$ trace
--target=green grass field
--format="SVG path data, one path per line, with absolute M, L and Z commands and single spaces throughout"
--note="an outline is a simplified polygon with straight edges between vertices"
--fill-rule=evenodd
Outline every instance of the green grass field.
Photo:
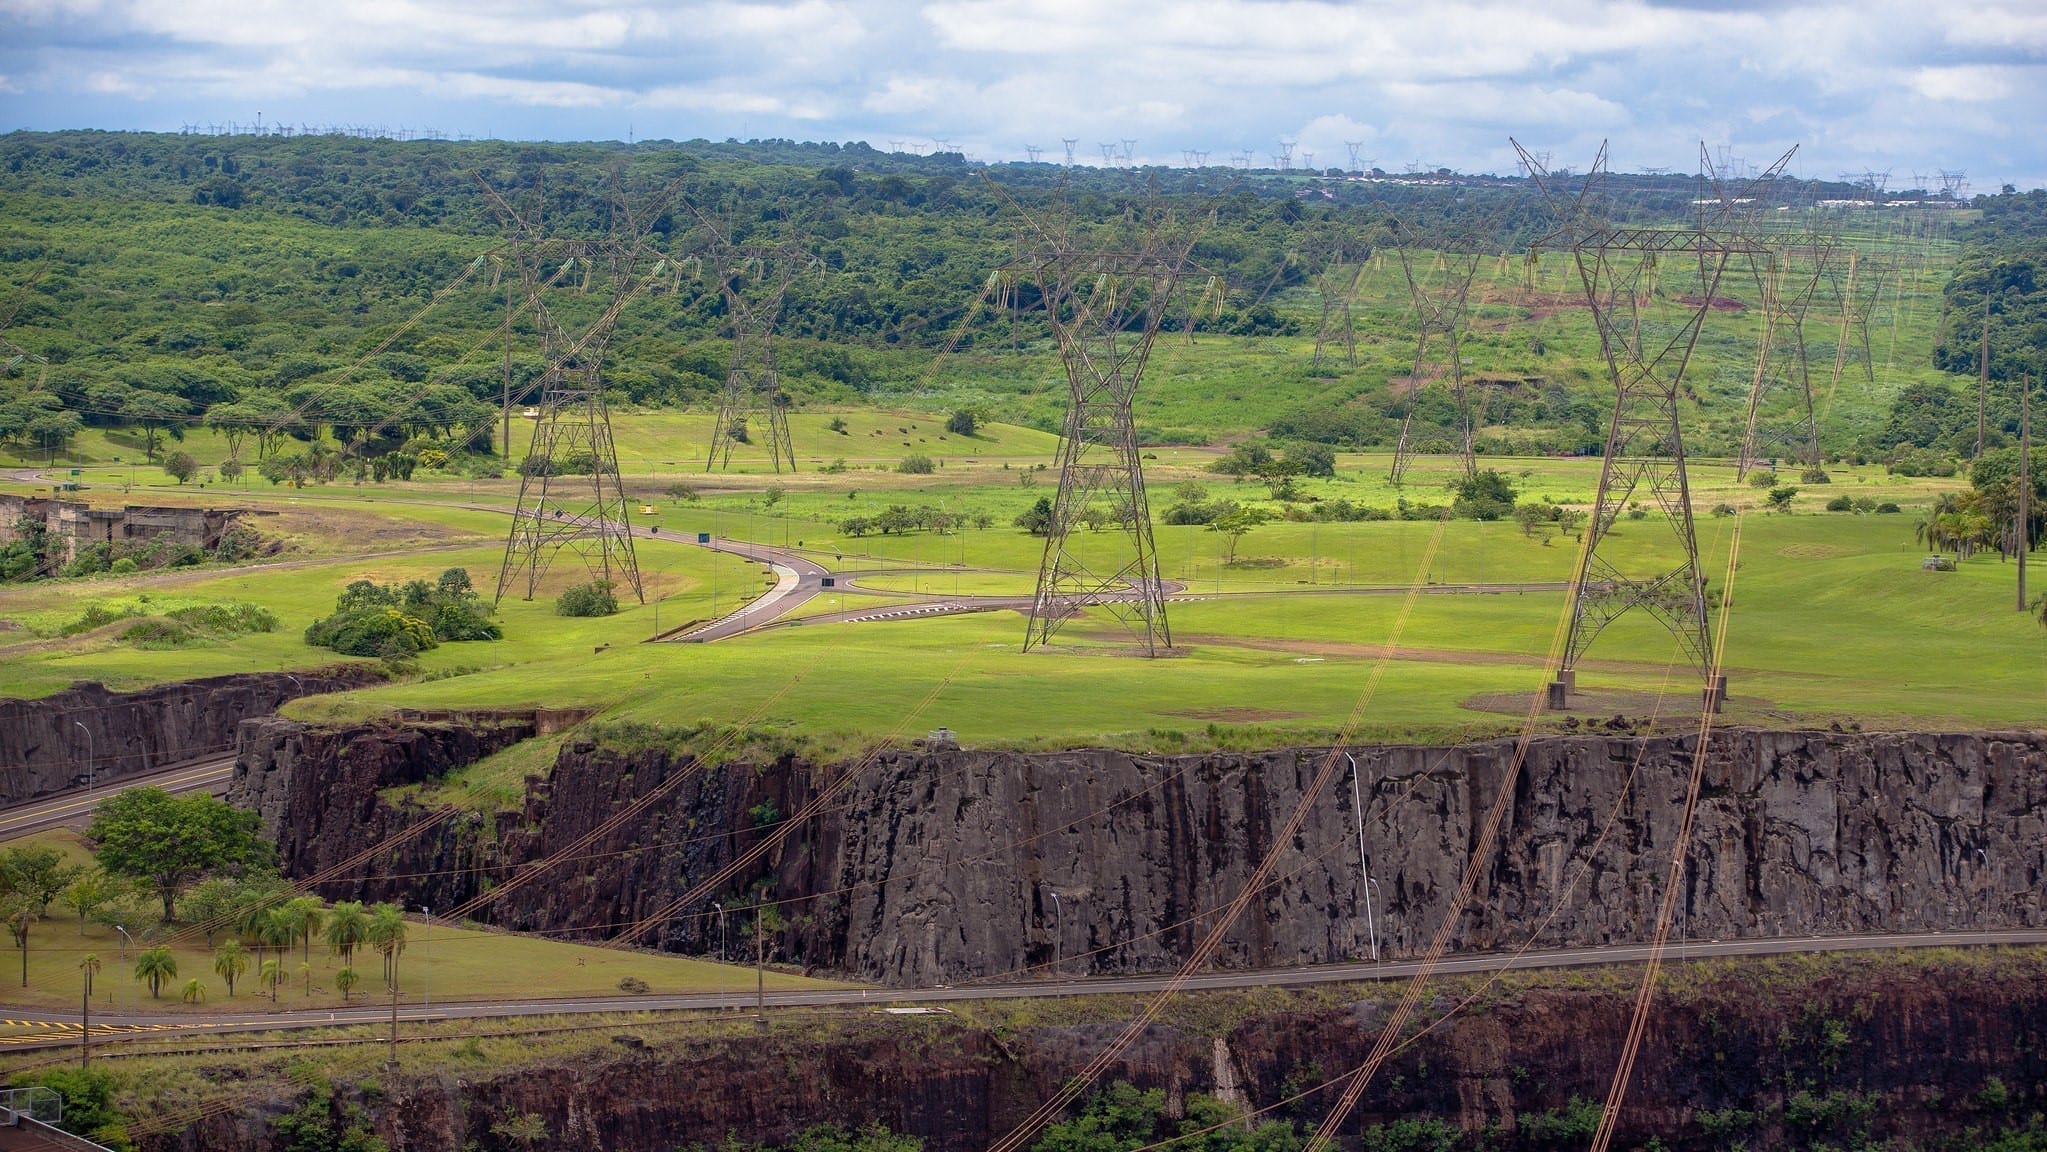
M 746 724 L 838 749 L 949 725 L 971 744 L 994 746 L 1236 744 L 1333 737 L 1357 714 L 1356 734 L 1391 738 L 1496 731 L 1517 723 L 1525 697 L 1536 690 L 1565 599 L 1555 590 L 1405 597 L 1409 585 L 1555 583 L 1571 576 L 1576 542 L 1502 522 L 1269 523 L 1250 532 L 1227 565 L 1222 535 L 1197 527 L 1158 527 L 1161 571 L 1199 599 L 1172 605 L 1173 659 L 1133 660 L 1114 621 L 1098 610 L 1064 629 L 1054 650 L 1022 654 L 1023 619 L 1013 612 L 856 624 L 805 623 L 832 610 L 897 602 L 850 588 L 816 599 L 784 625 L 714 644 L 642 644 L 657 631 L 652 602 L 597 620 L 555 617 L 551 595 L 584 575 L 566 558 L 534 601 L 506 598 L 503 642 L 447 644 L 421 657 L 419 678 L 292 706 L 299 716 L 344 716 L 387 707 L 590 706 L 610 717 L 673 725 Z M 1873 468 L 1837 468 L 1832 485 L 1806 487 L 1787 516 L 1759 512 L 1760 497 L 1722 465 L 1695 468 L 1695 502 L 1740 506 L 1744 540 L 1725 654 L 1738 721 L 1952 726 L 2030 724 L 2040 713 L 2047 635 L 2012 609 L 2012 566 L 1981 556 L 1949 574 L 1920 572 L 1911 509 L 1957 481 L 1905 481 Z M 37 696 L 86 678 L 123 686 L 223 672 L 316 666 L 334 658 L 299 639 L 349 580 L 400 581 L 463 565 L 488 590 L 498 569 L 504 516 L 458 504 L 505 505 L 513 483 L 442 480 L 365 487 L 249 488 L 246 500 L 327 539 L 328 553 L 288 554 L 284 565 L 44 582 L 0 592 L 2 693 Z M 1028 595 L 1044 544 L 1008 523 L 1052 484 L 1022 485 L 999 468 L 969 478 L 870 473 L 898 483 L 877 491 L 861 473 L 803 474 L 771 503 L 772 476 L 735 477 L 691 501 L 662 499 L 651 516 L 664 538 L 640 542 L 640 561 L 662 631 L 725 614 L 766 587 L 759 565 L 681 542 L 697 532 L 795 546 L 880 593 Z M 212 599 L 260 604 L 280 617 L 281 630 L 186 648 L 147 650 L 116 640 L 120 625 L 68 638 L 51 634 L 93 604 L 159 611 Z M 1608 629 L 1581 664 L 1581 683 L 1680 716 L 1694 710 L 1695 685 L 1664 632 L 1633 614 Z M 992 526 L 945 534 L 847 537 L 835 521 L 894 502 L 987 515 Z M 1499 460 L 1529 498 L 1583 503 L 1597 480 L 1594 460 Z M 1308 495 L 1390 504 L 1383 454 L 1342 457 L 1338 478 L 1307 484 Z M 1620 523 L 1613 555 L 1646 564 L 1676 558 L 1669 525 L 1654 515 Z M 1155 469 L 1162 500 L 1177 482 L 1198 481 L 1212 494 L 1262 500 L 1263 484 L 1234 485 L 1194 467 L 1219 450 L 1190 450 Z M 1717 588 L 1735 517 L 1700 516 L 1703 559 Z M 1817 505 L 1836 493 L 1904 502 L 1904 515 L 1825 514 Z M 1454 459 L 1419 460 L 1404 493 L 1437 501 Z M 1080 537 L 1083 553 L 1113 560 L 1122 537 L 1108 531 Z M 1358 707 L 1382 645 L 1398 644 L 1374 695 Z M 372 524 L 407 544 L 380 550 Z
M 89 954 L 103 965 L 93 984 L 96 1012 L 169 1012 L 201 1017 L 223 1013 L 254 1014 L 273 1009 L 333 1008 L 345 1003 L 333 979 L 343 960 L 322 943 L 293 949 L 280 966 L 291 982 L 279 985 L 275 999 L 258 983 L 255 956 L 230 997 L 224 979 L 213 970 L 214 948 L 196 933 L 182 929 L 167 933 L 130 924 L 135 947 L 128 947 L 114 926 L 80 922 L 54 905 L 49 917 L 36 923 L 30 933 L 24 985 L 21 949 L 0 949 L 0 999 L 14 1010 L 77 1009 L 83 987 L 78 965 Z M 632 977 L 646 982 L 653 995 L 754 989 L 754 969 L 641 950 L 616 949 L 435 922 L 416 914 L 409 918 L 406 946 L 398 962 L 398 992 L 406 1004 L 531 998 L 620 995 L 619 981 Z M 133 976 L 135 949 L 161 941 L 171 943 L 178 975 L 155 1000 Z M 380 956 L 365 945 L 353 959 L 360 982 L 350 992 L 349 1003 L 389 1002 Z M 847 986 L 769 969 L 761 980 L 774 991 Z M 40 833 L 27 841 L 58 845 L 77 863 L 89 861 L 89 851 L 75 832 Z M 187 980 L 200 978 L 205 999 L 187 1004 L 180 998 Z M 230 933 L 216 933 L 213 944 L 223 943 Z M 746 926 L 735 913 L 733 933 Z

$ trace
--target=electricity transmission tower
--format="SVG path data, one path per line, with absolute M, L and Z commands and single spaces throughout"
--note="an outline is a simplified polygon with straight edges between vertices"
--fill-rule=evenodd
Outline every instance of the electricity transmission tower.
M 763 433 L 763 443 L 776 472 L 797 470 L 786 414 L 792 398 L 780 388 L 772 335 L 790 284 L 815 261 L 799 244 L 733 244 L 699 214 L 699 218 L 711 238 L 711 250 L 704 260 L 706 269 L 715 268 L 733 338 L 725 386 L 707 452 L 706 471 L 728 466 L 735 443 L 750 443 L 755 432 Z
M 1751 236 L 1754 201 L 1790 160 L 1792 151 L 1737 190 L 1726 187 L 1702 144 L 1696 216 L 1689 228 L 1647 227 L 1602 219 L 1607 154 L 1603 145 L 1574 196 L 1516 141 L 1516 146 L 1543 196 L 1563 223 L 1534 247 L 1569 249 L 1597 328 L 1616 396 L 1596 496 L 1571 593 L 1571 612 L 1558 679 L 1547 691 L 1551 708 L 1567 707 L 1580 658 L 1606 627 L 1631 609 L 1640 609 L 1666 628 L 1705 681 L 1705 704 L 1718 711 L 1726 692 L 1710 624 L 1689 491 L 1680 410 L 1685 371 L 1731 260 L 1768 254 Z M 1639 492 L 1653 500 L 1676 536 L 1677 559 L 1633 543 L 1624 548 L 1611 544 L 1611 529 Z M 1669 280 L 1690 273 L 1680 291 L 1648 291 L 1652 273 Z M 1690 267 L 1656 272 L 1660 258 Z
M 1737 463 L 1737 480 L 1743 479 L 1766 456 L 1778 456 L 1777 448 L 1798 460 L 1807 476 L 1823 467 L 1818 440 L 1818 426 L 1805 324 L 1820 287 L 1844 256 L 1839 236 L 1824 218 L 1814 217 L 1807 228 L 1792 235 L 1765 237 L 1758 231 L 1756 240 L 1771 244 L 1767 251 L 1746 260 L 1762 307 L 1763 329 L 1747 404 L 1744 439 Z M 1781 387 L 1795 388 L 1790 418 L 1767 419 L 1765 406 L 1770 393 Z
M 1430 382 L 1441 379 L 1447 385 L 1459 427 L 1465 476 L 1476 473 L 1474 439 L 1484 415 L 1474 407 L 1464 379 L 1462 349 L 1473 281 L 1492 248 L 1486 221 L 1473 221 L 1459 228 L 1445 228 L 1440 236 L 1427 238 L 1394 222 L 1395 249 L 1417 322 L 1415 357 L 1409 381 L 1409 392 L 1388 480 L 1397 487 L 1402 484 L 1414 451 L 1414 415 Z M 1417 269 L 1418 256 L 1433 249 L 1432 263 Z
M 1061 436 L 1059 485 L 1045 530 L 1045 544 L 1024 648 L 1049 644 L 1058 630 L 1086 606 L 1101 605 L 1121 620 L 1149 656 L 1172 646 L 1132 407 L 1158 329 L 1192 268 L 1187 257 L 1198 234 L 1155 206 L 1123 244 L 1099 242 L 1031 216 L 1010 200 L 1036 238 L 1036 248 L 1020 253 L 1010 266 L 1017 279 L 1034 281 L 1069 380 L 1069 401 Z M 1078 530 L 1085 524 L 1113 523 L 1124 537 L 1116 546 L 1082 548 Z
M 1326 348 L 1334 360 L 1336 348 L 1340 347 L 1345 365 L 1353 368 L 1357 366 L 1356 334 L 1353 310 L 1355 298 L 1363 277 L 1364 260 L 1370 253 L 1351 243 L 1347 237 L 1339 237 L 1332 246 L 1331 258 L 1318 278 L 1317 285 L 1321 306 L 1321 315 L 1312 363 L 1314 367 L 1321 368 Z
M 494 597 L 498 601 L 523 578 L 523 599 L 531 600 L 560 549 L 575 551 L 595 578 L 623 585 L 644 602 L 605 398 L 602 369 L 605 350 L 620 315 L 631 302 L 652 287 L 665 266 L 645 240 L 679 185 L 672 185 L 636 208 L 626 196 L 620 177 L 614 176 L 610 232 L 598 240 L 546 236 L 540 205 L 524 214 L 478 175 L 477 180 L 508 233 L 510 253 L 543 359 L 530 452 L 521 468 L 521 486 Z M 564 297 L 591 295 L 594 288 L 606 302 L 601 311 L 578 324 L 561 311 L 587 311 Z

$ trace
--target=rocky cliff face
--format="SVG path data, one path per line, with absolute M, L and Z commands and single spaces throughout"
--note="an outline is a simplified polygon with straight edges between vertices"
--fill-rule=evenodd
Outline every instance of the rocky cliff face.
M 376 668 L 341 664 L 329 669 L 299 673 L 251 673 L 164 684 L 123 694 L 89 681 L 36 700 L 0 699 L 0 807 L 84 784 L 88 754 L 96 781 L 108 781 L 210 754 L 227 754 L 236 748 L 236 728 L 244 719 L 271 714 L 289 699 L 358 687 L 381 678 Z
M 1283 752 L 1153 758 L 1101 751 L 1045 755 L 960 751 L 885 754 L 747 877 L 784 899 L 780 956 L 885 982 L 923 983 L 996 975 L 1172 970 L 1245 881 L 1328 752 Z M 2047 736 L 1722 731 L 1712 741 L 1679 912 L 1684 934 L 1720 937 L 2047 924 Z M 400 898 L 383 873 L 436 873 L 434 892 L 410 891 L 411 899 L 449 905 L 560 849 L 633 802 L 675 785 L 542 883 L 520 886 L 485 914 L 508 927 L 557 931 L 634 922 L 758 842 L 844 768 L 791 762 L 706 769 L 659 748 L 618 752 L 584 740 L 566 744 L 548 779 L 530 779 L 523 811 L 438 822 L 369 869 L 328 884 L 329 896 Z M 1230 967 L 1306 964 L 1366 956 L 1374 929 L 1385 956 L 1417 955 L 1445 913 L 1514 752 L 1504 740 L 1445 748 L 1394 746 L 1356 750 L 1365 858 L 1347 763 L 1282 854 L 1274 878 L 1232 930 L 1215 964 Z M 1456 924 L 1455 948 L 1600 944 L 1646 937 L 1674 837 L 1695 742 L 1692 736 L 1550 736 L 1533 741 L 1473 902 Z M 281 720 L 245 729 L 244 762 L 281 781 L 254 790 L 294 875 L 308 875 L 425 818 L 424 812 L 375 800 L 374 789 L 433 770 L 401 731 L 308 734 Z M 671 950 L 708 951 L 718 931 L 710 917 L 680 916 L 649 937 Z M 696 908 L 734 896 L 705 891 Z M 291 746 L 288 763 L 263 750 Z
M 264 837 L 274 842 L 290 876 L 305 877 L 330 871 L 365 848 L 423 820 L 425 812 L 415 805 L 393 806 L 380 798 L 379 791 L 431 781 L 535 734 L 533 721 L 493 716 L 429 721 L 383 721 L 347 728 L 311 727 L 275 715 L 246 721 L 240 729 L 240 747 L 227 801 L 260 814 Z M 487 819 L 473 812 L 463 819 L 446 821 L 436 837 L 417 836 L 428 853 L 457 853 L 480 844 L 475 832 Z M 341 881 L 319 889 L 332 899 L 360 895 L 381 899 L 415 893 L 431 901 L 433 890 L 360 884 L 359 875 L 344 873 Z
M 366 1103 L 375 1129 L 393 1147 L 428 1152 L 515 1147 L 492 1127 L 511 1117 L 540 1116 L 547 1134 L 530 1148 L 650 1152 L 736 1140 L 777 1144 L 818 1123 L 852 1130 L 871 1123 L 920 1138 L 931 1152 L 986 1149 L 1091 1059 L 1121 1027 L 1115 1022 L 1049 1027 L 1012 1019 L 997 1005 L 988 1019 L 854 1015 L 750 1025 L 619 1025 L 618 1043 L 575 1057 L 504 1065 L 484 1051 L 443 1053 L 434 1071 L 386 1078 Z M 2018 1128 L 2047 1098 L 2047 952 L 2033 951 L 1935 958 L 1824 958 L 1678 971 L 1661 998 L 1632 1079 L 1616 1147 L 1639 1147 L 1652 1136 L 1677 1152 L 1726 1148 L 1877 1147 L 1893 1137 L 1924 1148 L 1932 1137 Z M 1383 1068 L 1340 1134 L 1374 1148 L 1487 1148 L 1508 1152 L 1583 1146 L 1590 1134 L 1582 1101 L 1604 1100 L 1627 1029 L 1632 973 L 1606 977 L 1520 977 L 1406 1046 Z M 1274 998 L 1194 997 L 1169 1010 L 1102 1078 L 1163 1090 L 1166 1115 L 1177 1118 L 1192 1093 L 1224 1094 L 1300 1129 L 1323 1120 L 1333 1092 L 1290 1098 L 1359 1066 L 1376 1038 L 1391 990 L 1359 989 L 1275 1007 Z M 272 1150 L 268 1119 L 289 1102 L 280 1099 L 150 1144 L 150 1150 Z M 1433 1021 L 1464 988 L 1446 988 L 1425 1015 Z M 1400 1121 L 1443 1127 L 1395 1134 Z

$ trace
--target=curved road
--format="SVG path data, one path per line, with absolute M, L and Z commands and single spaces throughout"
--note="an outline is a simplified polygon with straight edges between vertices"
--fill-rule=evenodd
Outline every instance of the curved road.
M 970 1001 L 1161 992 L 1171 977 L 1154 975 L 908 988 L 857 988 L 772 992 L 758 998 L 766 1007 L 936 1006 Z M 1667 960 L 1682 960 L 1937 947 L 2047 945 L 2047 928 L 1672 942 L 1665 951 Z M 387 1002 L 342 1010 L 288 1010 L 200 1019 L 170 1014 L 95 1015 L 93 1037 L 100 1041 L 282 1031 L 332 1026 L 389 1024 L 392 1010 Z M 736 991 L 723 994 L 615 996 L 404 1006 L 397 1013 L 401 1023 L 550 1016 L 749 1008 L 757 1002 L 755 993 Z M 1279 987 L 1408 978 L 1420 968 L 1418 960 L 1202 973 L 1181 983 L 1184 991 Z M 1448 975 L 1625 964 L 1647 960 L 1648 944 L 1530 951 L 1519 957 L 1494 953 L 1453 955 L 1437 963 L 1435 972 Z M 3 1021 L 41 1031 L 0 1039 L 0 1051 L 76 1046 L 81 1040 L 77 1013 L 40 1013 L 41 1019 Z
M 90 790 L 74 789 L 53 794 L 0 810 L 0 842 L 61 826 L 81 826 L 89 821 L 99 802 L 130 787 L 155 786 L 175 794 L 205 790 L 216 795 L 224 793 L 231 779 L 236 757 L 228 754 L 133 775 L 124 776 Z

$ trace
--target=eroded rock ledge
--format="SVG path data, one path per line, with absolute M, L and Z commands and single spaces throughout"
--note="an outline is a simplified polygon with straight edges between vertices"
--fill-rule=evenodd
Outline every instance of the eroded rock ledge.
M 1052 754 L 946 751 L 883 753 L 830 807 L 766 856 L 757 874 L 786 903 L 777 954 L 815 968 L 909 985 L 1012 973 L 1125 973 L 1175 969 L 1218 908 L 1239 890 L 1328 752 L 1293 750 L 1171 757 L 1092 751 Z M 323 885 L 327 895 L 452 905 L 578 839 L 635 799 L 664 794 L 539 882 L 522 885 L 483 914 L 505 927 L 603 935 L 662 906 L 765 837 L 847 767 L 791 760 L 708 768 L 662 747 L 614 750 L 571 736 L 545 778 L 529 776 L 520 808 L 443 817 L 376 791 L 428 779 L 516 738 L 512 730 L 456 722 L 319 731 L 273 718 L 246 725 L 234 798 L 262 810 L 290 873 L 306 877 L 386 839 L 393 850 Z M 2047 736 L 1991 733 L 1936 735 L 1728 730 L 1714 736 L 1680 904 L 1683 932 L 1717 938 L 2047 924 Z M 1456 926 L 1455 948 L 1592 945 L 1643 939 L 1667 868 L 1695 737 L 1568 734 L 1533 741 L 1475 898 Z M 1385 956 L 1418 954 L 1442 917 L 1513 757 L 1511 740 L 1446 747 L 1386 746 L 1356 749 L 1374 923 Z M 1214 963 L 1221 967 L 1296 965 L 1359 958 L 1370 949 L 1348 767 L 1283 850 L 1274 880 L 1237 925 Z M 709 918 L 678 917 L 647 938 L 670 950 L 706 952 L 717 936 Z

